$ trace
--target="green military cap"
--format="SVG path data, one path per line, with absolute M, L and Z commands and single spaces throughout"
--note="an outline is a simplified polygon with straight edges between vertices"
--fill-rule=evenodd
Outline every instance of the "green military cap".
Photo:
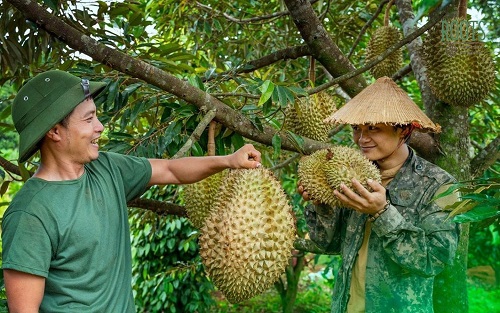
M 56 70 L 51 70 L 39 74 L 27 82 L 19 91 L 14 100 L 12 107 L 12 114 L 14 125 L 20 136 L 19 149 L 19 162 L 24 162 L 30 158 L 38 149 L 38 143 L 51 128 L 67 116 L 77 106 L 87 98 L 97 96 L 107 84 L 103 82 L 90 82 L 86 79 L 82 79 L 64 71 Z

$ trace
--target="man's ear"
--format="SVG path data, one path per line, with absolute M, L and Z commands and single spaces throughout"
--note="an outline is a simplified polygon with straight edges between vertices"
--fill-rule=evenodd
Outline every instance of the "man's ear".
M 405 127 L 403 128 L 402 129 L 402 130 L 400 134 L 400 136 L 404 138 L 405 137 L 406 137 L 411 133 L 411 129 L 409 127 Z
M 47 133 L 46 136 L 52 140 L 55 141 L 60 141 L 61 139 L 60 133 L 61 131 L 61 125 L 59 124 L 57 124 L 51 128 Z

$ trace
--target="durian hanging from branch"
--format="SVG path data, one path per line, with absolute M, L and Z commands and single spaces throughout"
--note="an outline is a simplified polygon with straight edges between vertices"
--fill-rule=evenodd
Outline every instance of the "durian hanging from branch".
M 324 123 L 324 119 L 330 116 L 337 108 L 337 103 L 336 98 L 325 91 L 320 92 L 306 97 L 298 98 L 296 102 L 287 106 L 284 111 L 285 119 L 284 124 L 284 128 L 302 136 L 319 141 L 325 142 L 329 142 L 329 134 L 333 127 L 330 124 Z M 310 61 L 309 78 L 312 85 L 314 85 L 315 79 L 315 60 L 311 57 Z
M 430 86 L 433 93 L 440 100 L 451 105 L 469 107 L 484 100 L 493 89 L 495 85 L 495 66 L 491 52 L 481 40 L 482 36 L 478 30 L 474 28 L 475 23 L 469 23 L 466 16 L 467 0 L 461 0 L 458 18 L 444 19 L 431 28 L 423 43 L 423 54 Z
M 370 63 L 387 50 L 387 49 L 401 40 L 401 34 L 398 28 L 389 25 L 389 18 L 390 10 L 395 0 L 391 0 L 387 5 L 384 18 L 384 26 L 376 29 L 373 35 L 370 39 L 366 51 L 366 63 Z M 394 74 L 402 67 L 403 59 L 402 49 L 400 48 L 390 55 L 385 59 L 370 69 L 370 72 L 374 78 L 379 78 L 385 76 L 391 77 Z
M 199 240 L 200 246 L 200 256 L 207 272 L 214 284 L 224 295 L 229 302 L 236 303 L 249 299 L 271 288 L 284 272 L 293 253 L 291 253 L 296 236 L 295 220 L 287 197 L 278 180 L 270 170 L 261 167 L 256 169 L 239 169 L 231 170 L 222 183 L 212 211 L 204 223 Z
M 212 175 L 196 183 L 186 185 L 183 189 L 182 193 L 188 218 L 195 228 L 201 229 L 210 213 L 213 209 L 213 204 L 215 199 L 218 195 L 219 188 L 223 180 L 228 174 L 228 170 L 223 171 Z M 209 125 L 208 134 L 208 145 L 207 147 L 209 156 L 215 156 L 215 129 L 218 123 L 212 120 Z

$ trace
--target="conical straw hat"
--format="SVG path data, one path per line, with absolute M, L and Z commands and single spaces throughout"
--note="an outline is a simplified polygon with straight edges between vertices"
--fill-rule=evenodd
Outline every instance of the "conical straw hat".
M 392 125 L 403 125 L 412 124 L 417 128 L 427 131 L 440 132 L 440 126 L 432 122 L 404 91 L 390 78 L 385 76 L 377 79 L 375 83 L 367 87 L 330 116 L 323 121 L 327 123 L 359 125 L 380 123 Z

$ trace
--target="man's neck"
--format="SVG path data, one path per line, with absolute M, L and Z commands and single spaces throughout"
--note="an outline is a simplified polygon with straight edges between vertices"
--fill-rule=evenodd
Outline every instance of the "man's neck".
M 399 169 L 404 163 L 405 162 L 409 155 L 409 149 L 407 145 L 403 144 L 395 150 L 391 155 L 383 159 L 379 160 L 376 161 L 380 169 L 381 170 L 385 171 L 397 168 Z
M 42 160 L 38 169 L 33 176 L 44 180 L 51 181 L 59 181 L 72 180 L 77 179 L 82 176 L 85 170 L 83 165 L 70 163 L 59 160 L 56 162 L 50 162 Z

